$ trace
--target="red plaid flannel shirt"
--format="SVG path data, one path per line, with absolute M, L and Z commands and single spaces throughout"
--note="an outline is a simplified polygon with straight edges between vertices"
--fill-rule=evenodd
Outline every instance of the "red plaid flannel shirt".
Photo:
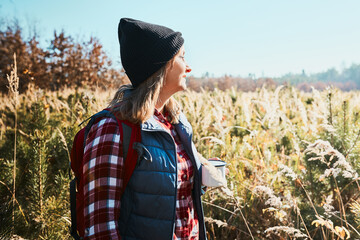
M 110 118 L 104 118 L 92 126 L 89 132 L 84 151 L 85 164 L 83 169 L 86 181 L 84 185 L 85 201 L 86 205 L 84 210 L 86 234 L 85 239 L 121 239 L 118 228 L 118 220 L 120 212 L 120 191 L 123 185 L 124 167 L 124 162 L 122 149 L 122 145 L 120 141 L 120 131 L 117 122 Z M 176 143 L 178 162 L 178 174 L 176 212 L 174 239 L 182 240 L 185 239 L 198 239 L 198 219 L 193 204 L 191 192 L 193 181 L 194 168 L 179 139 L 173 126 L 159 113 L 155 110 L 155 117 L 162 125 L 173 137 Z

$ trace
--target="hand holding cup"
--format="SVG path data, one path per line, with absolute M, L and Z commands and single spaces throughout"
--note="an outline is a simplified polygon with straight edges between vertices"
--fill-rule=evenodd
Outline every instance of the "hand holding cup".
M 227 163 L 218 158 L 211 158 L 207 160 L 203 158 L 202 159 L 202 183 L 204 186 L 211 187 L 226 187 L 227 184 L 225 176 L 228 172 L 228 169 L 225 167 Z

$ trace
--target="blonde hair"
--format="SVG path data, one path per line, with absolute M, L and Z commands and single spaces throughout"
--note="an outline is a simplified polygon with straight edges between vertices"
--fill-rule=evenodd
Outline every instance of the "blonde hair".
M 165 81 L 166 70 L 169 64 L 173 65 L 173 59 L 142 83 L 137 88 L 133 88 L 131 84 L 124 85 L 119 88 L 115 94 L 109 105 L 113 112 L 118 118 L 129 121 L 136 124 L 142 123 L 149 119 L 154 113 L 156 104 L 159 99 L 159 95 Z M 169 121 L 172 123 L 178 123 L 180 112 L 180 107 L 176 100 L 171 96 L 164 105 L 164 110 L 168 112 Z

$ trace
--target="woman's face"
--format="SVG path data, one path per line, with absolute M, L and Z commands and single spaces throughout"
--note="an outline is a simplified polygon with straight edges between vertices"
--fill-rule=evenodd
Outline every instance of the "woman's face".
M 191 69 L 187 64 L 184 57 L 185 53 L 184 46 L 182 46 L 177 54 L 176 54 L 172 60 L 169 64 L 166 70 L 165 81 L 162 91 L 166 92 L 166 93 L 171 95 L 179 91 L 185 90 L 186 88 L 186 80 L 185 78 L 187 73 L 191 72 Z

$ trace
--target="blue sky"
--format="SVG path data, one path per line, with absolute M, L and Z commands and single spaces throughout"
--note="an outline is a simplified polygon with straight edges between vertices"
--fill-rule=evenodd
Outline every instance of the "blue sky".
M 300 1 L 280 0 L 225 0 L 221 1 L 205 0 L 162 1 L 158 0 L 106 0 L 102 1 L 86 0 L 64 0 L 60 1 L 38 0 L 2 0 L 0 4 L 0 15 L 8 19 L 17 16 L 26 36 L 30 30 L 35 27 L 44 45 L 52 38 L 54 30 L 61 31 L 62 29 L 76 39 L 81 39 L 85 40 L 92 36 L 99 38 L 109 56 L 119 65 L 119 48 L 117 36 L 117 25 L 121 17 L 129 17 L 166 26 L 183 33 L 185 39 L 186 59 L 193 70 L 192 74 L 199 77 L 208 71 L 210 75 L 219 76 L 226 74 L 246 77 L 251 73 L 258 77 L 264 76 L 277 77 L 290 72 L 299 74 L 304 69 L 306 73 L 315 73 L 334 67 L 340 70 L 351 65 L 360 63 L 360 1 L 356 0 L 337 1 L 333 0 L 304 0 Z

